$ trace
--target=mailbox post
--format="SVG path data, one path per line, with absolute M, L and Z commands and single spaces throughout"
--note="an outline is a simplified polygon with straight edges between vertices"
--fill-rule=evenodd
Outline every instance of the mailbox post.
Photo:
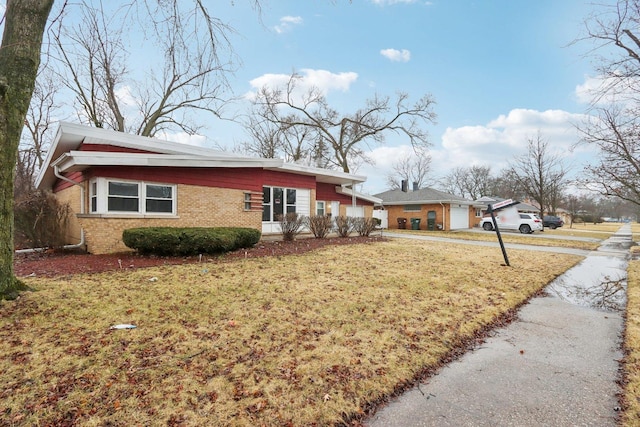
M 493 204 L 489 204 L 487 209 L 491 216 L 492 221 L 501 249 L 506 266 L 510 266 L 509 260 L 506 251 L 499 229 L 494 212 L 498 210 L 504 209 L 515 205 L 520 202 L 509 199 Z

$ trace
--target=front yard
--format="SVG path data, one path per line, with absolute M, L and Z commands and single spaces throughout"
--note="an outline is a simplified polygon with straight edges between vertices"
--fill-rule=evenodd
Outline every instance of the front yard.
M 368 409 L 438 368 L 442 363 L 461 351 L 487 328 L 510 317 L 513 310 L 581 259 L 576 256 L 509 250 L 511 267 L 502 266 L 501 251 L 447 243 L 394 240 L 386 242 L 328 247 L 304 254 L 158 267 L 128 271 L 28 279 L 26 283 L 36 289 L 14 301 L 0 303 L 0 426 L 63 425 L 239 425 L 333 425 L 357 421 Z M 109 327 L 116 324 L 135 324 L 136 329 L 114 330 Z

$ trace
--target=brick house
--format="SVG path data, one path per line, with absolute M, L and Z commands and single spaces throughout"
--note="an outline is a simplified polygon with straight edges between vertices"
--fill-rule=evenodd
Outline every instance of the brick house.
M 349 188 L 365 181 L 366 177 L 341 172 L 285 163 L 281 160 L 245 157 L 210 149 L 69 123 L 61 123 L 36 182 L 37 189 L 52 190 L 60 201 L 69 204 L 73 215 L 67 229 L 68 243 L 85 245 L 88 252 L 98 254 L 127 250 L 121 239 L 123 229 L 146 226 L 204 227 L 215 226 L 238 226 L 255 228 L 266 234 L 279 232 L 278 214 L 296 212 L 302 215 L 327 214 L 372 217 L 373 205 L 380 199 L 354 192 Z
M 414 184 L 413 188 L 405 192 L 400 189 L 388 191 L 374 195 L 383 201 L 376 205 L 376 209 L 383 209 L 387 211 L 388 224 L 390 229 L 397 229 L 403 226 L 397 220 L 402 219 L 407 220 L 403 228 L 411 229 L 415 220 L 419 220 L 419 229 L 426 230 L 444 230 L 467 229 L 473 226 L 477 212 L 474 202 L 458 196 L 446 193 L 430 188 L 419 188 Z

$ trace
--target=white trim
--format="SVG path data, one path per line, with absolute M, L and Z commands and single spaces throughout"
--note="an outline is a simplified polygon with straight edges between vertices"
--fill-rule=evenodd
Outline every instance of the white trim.
M 147 217 L 175 217 L 177 214 L 177 185 L 162 183 L 114 178 L 99 177 L 89 180 L 89 211 L 92 216 L 100 216 L 104 217 L 107 215 L 114 217 Z M 108 211 L 109 189 L 109 182 L 136 184 L 138 188 L 138 194 L 136 198 L 138 201 L 138 211 Z M 146 212 L 147 190 L 147 185 L 162 186 L 171 188 L 171 192 L 172 212 Z M 92 210 L 91 198 L 93 195 L 93 183 L 96 183 L 96 211 Z

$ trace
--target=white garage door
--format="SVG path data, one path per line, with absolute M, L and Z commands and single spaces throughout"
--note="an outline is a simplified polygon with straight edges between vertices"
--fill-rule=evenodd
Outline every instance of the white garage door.
M 459 229 L 465 229 L 469 228 L 469 210 L 468 206 L 458 206 L 452 205 L 450 212 L 450 227 L 452 230 Z

